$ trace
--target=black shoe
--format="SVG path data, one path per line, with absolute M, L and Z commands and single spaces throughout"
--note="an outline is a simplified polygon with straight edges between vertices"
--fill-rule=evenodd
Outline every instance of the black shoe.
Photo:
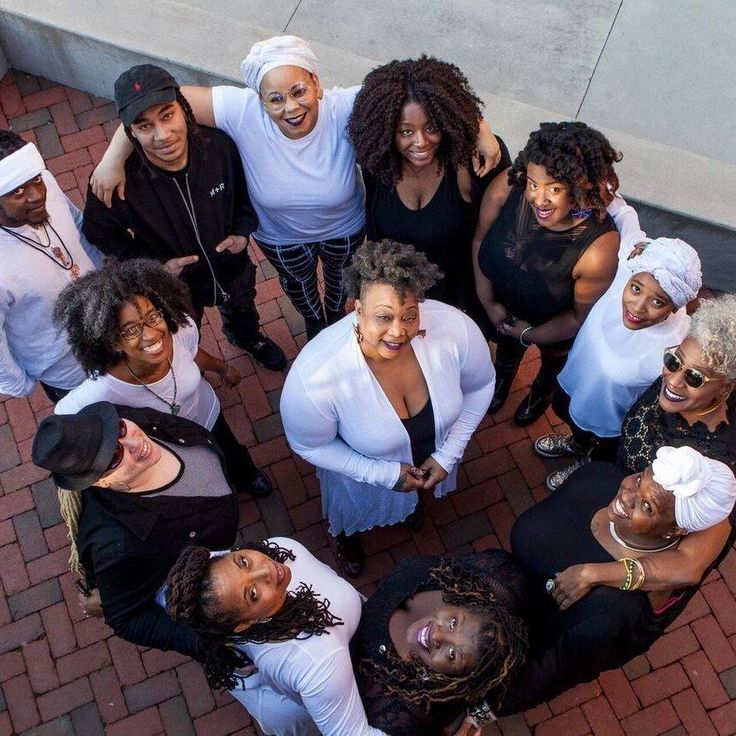
M 261 470 L 256 468 L 254 478 L 248 482 L 242 482 L 234 481 L 233 484 L 239 492 L 247 493 L 254 497 L 259 498 L 268 496 L 272 493 L 273 489 L 271 482 L 267 475 Z
M 241 346 L 253 359 L 267 369 L 274 371 L 280 371 L 284 369 L 287 363 L 286 358 L 281 348 L 272 340 L 262 333 L 259 333 L 257 340 L 253 343 Z
M 550 389 L 535 387 L 533 382 L 530 391 L 518 407 L 514 415 L 514 420 L 517 425 L 522 426 L 526 426 L 532 423 L 541 417 L 552 402 L 553 391 Z
M 341 533 L 336 538 L 337 555 L 338 561 L 345 575 L 350 578 L 357 578 L 363 573 L 364 557 L 361 543 L 359 533 L 348 535 Z
M 519 368 L 519 364 L 514 364 L 507 366 L 496 364 L 496 380 L 494 394 L 487 412 L 490 415 L 496 413 L 503 405 L 508 397 L 511 386 Z
M 405 528 L 411 531 L 418 532 L 423 526 L 425 519 L 425 511 L 421 500 L 419 500 L 414 510 L 402 523 Z

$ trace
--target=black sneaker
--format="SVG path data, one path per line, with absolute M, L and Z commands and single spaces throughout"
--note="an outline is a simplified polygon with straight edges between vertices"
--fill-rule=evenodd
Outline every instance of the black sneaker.
M 282 371 L 286 366 L 287 362 L 283 351 L 274 341 L 262 333 L 259 333 L 257 341 L 249 345 L 242 345 L 243 349 L 256 361 L 264 367 L 273 371 Z
M 272 493 L 273 489 L 271 482 L 267 475 L 259 469 L 256 469 L 256 474 L 254 478 L 250 483 L 243 487 L 243 491 L 256 498 L 259 498 L 268 496 Z

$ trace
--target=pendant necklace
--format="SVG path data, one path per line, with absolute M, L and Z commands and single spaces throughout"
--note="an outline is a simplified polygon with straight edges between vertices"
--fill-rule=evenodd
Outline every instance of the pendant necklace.
M 177 386 L 175 373 L 170 359 L 167 358 L 172 375 L 174 387 L 174 394 L 171 403 L 154 391 L 136 375 L 126 360 L 125 361 L 125 365 L 129 372 L 136 381 L 159 400 L 168 406 L 172 415 L 178 416 L 182 406 L 176 402 L 177 392 Z
M 616 530 L 614 521 L 609 521 L 609 530 L 611 535 L 615 542 L 626 549 L 637 552 L 648 553 L 654 553 L 666 550 L 674 546 L 679 543 L 680 539 L 676 538 L 671 542 L 661 547 L 647 549 L 642 547 L 635 546 L 630 543 L 625 542 L 620 536 Z
M 16 232 L 4 226 L 0 225 L 0 229 L 4 231 L 48 258 L 62 269 L 69 272 L 73 282 L 79 278 L 80 272 L 79 265 L 74 263 L 74 259 L 65 243 L 61 237 L 49 221 L 47 229 L 47 223 L 42 223 L 41 226 L 46 237 L 47 242 L 43 243 L 39 235 L 38 239 L 32 238 Z M 60 245 L 52 245 L 51 238 L 48 228 L 50 228 Z

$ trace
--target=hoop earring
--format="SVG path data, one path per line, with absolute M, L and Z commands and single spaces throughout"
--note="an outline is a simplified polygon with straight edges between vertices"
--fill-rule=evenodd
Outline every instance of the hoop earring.
M 269 622 L 273 619 L 271 617 L 267 617 L 269 618 L 266 618 L 258 620 L 257 624 L 264 624 Z
M 364 337 L 361 331 L 358 323 L 356 322 L 353 327 L 354 332 L 356 337 L 356 339 L 359 344 L 363 341 Z
M 719 399 L 714 405 L 708 408 L 703 411 L 696 414 L 696 416 L 700 417 L 708 415 L 714 412 L 720 408 L 724 404 L 727 399 L 729 394 L 726 394 Z
M 419 329 L 417 333 L 417 336 L 422 339 L 426 337 L 427 331 L 426 329 Z

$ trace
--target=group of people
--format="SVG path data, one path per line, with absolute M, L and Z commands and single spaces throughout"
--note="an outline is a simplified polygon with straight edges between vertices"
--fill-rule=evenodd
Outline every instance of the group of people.
M 697 252 L 678 238 L 647 238 L 633 209 L 620 197 L 614 164 L 622 157 L 601 133 L 580 122 L 542 123 L 515 158 L 482 118 L 479 100 L 457 66 L 429 57 L 391 62 L 371 71 L 360 87 L 323 89 L 310 45 L 290 35 L 255 43 L 241 66 L 245 87 L 183 88 L 162 67 L 131 67 L 116 80 L 114 98 L 122 124 L 92 178 L 83 214 L 65 197 L 33 144 L 0 130 L 0 392 L 28 396 L 39 381 L 56 408 L 37 428 L 32 460 L 52 472 L 70 534 L 84 611 L 102 614 L 118 636 L 142 645 L 181 652 L 201 662 L 212 686 L 230 690 L 268 734 L 476 734 L 484 722 L 534 706 L 645 651 L 674 619 L 733 542 L 732 512 L 736 498 L 736 295 L 697 300 L 703 282 Z M 204 307 L 218 307 L 225 337 L 270 371 L 287 368 L 283 352 L 259 327 L 251 240 L 273 266 L 289 299 L 304 319 L 308 341 L 289 369 L 279 405 L 291 450 L 316 467 L 323 507 L 345 577 L 360 577 L 363 561 L 360 533 L 379 525 L 424 523 L 420 495 L 451 493 L 469 440 L 484 417 L 505 405 L 526 349 L 539 347 L 540 370 L 512 418 L 523 427 L 552 407 L 571 433 L 541 436 L 533 444 L 539 456 L 573 460 L 546 479 L 552 495 L 523 514 L 512 529 L 511 550 L 402 561 L 366 602 L 352 584 L 291 539 L 252 540 L 237 548 L 238 492 L 266 496 L 273 488 L 223 417 L 207 371 L 233 387 L 241 378 L 235 367 L 199 347 Z

